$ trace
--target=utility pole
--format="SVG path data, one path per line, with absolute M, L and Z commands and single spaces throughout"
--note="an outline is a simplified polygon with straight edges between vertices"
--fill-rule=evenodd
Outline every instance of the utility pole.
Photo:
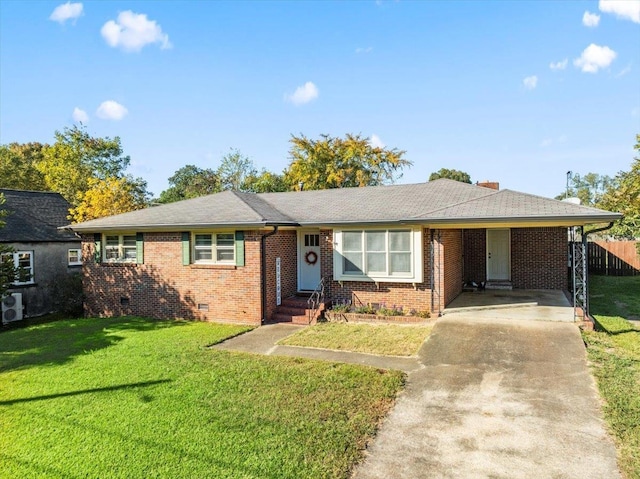
M 567 171 L 566 176 L 566 189 L 565 198 L 566 200 L 569 196 L 569 186 L 570 180 L 572 176 L 572 171 Z

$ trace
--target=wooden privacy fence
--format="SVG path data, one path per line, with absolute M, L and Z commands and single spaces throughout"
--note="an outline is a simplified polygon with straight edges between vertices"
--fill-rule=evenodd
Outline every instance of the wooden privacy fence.
M 588 269 L 590 273 L 615 276 L 623 276 L 640 275 L 640 256 L 636 248 L 638 241 L 604 241 L 599 240 L 588 243 Z

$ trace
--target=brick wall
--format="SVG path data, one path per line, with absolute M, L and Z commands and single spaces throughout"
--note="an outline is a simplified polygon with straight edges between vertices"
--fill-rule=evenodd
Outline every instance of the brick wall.
M 555 289 L 568 290 L 567 273 L 567 248 L 568 240 L 566 227 L 541 227 L 539 228 L 515 228 L 511 230 L 512 282 L 514 288 L 527 289 Z
M 443 249 L 443 283 L 442 290 L 444 294 L 441 306 L 443 308 L 462 292 L 463 282 L 463 251 L 462 230 L 441 230 L 440 239 Z
M 274 313 L 277 305 L 276 298 L 276 258 L 280 256 L 281 264 L 281 298 L 284 299 L 294 295 L 297 291 L 297 232 L 293 230 L 280 231 L 276 234 L 268 237 L 266 241 L 266 260 L 267 282 L 267 299 L 266 318 L 270 320 Z
M 463 279 L 465 282 L 474 281 L 478 283 L 486 281 L 486 229 L 467 229 L 463 231 L 464 255 L 464 268 Z
M 93 234 L 83 238 L 83 280 L 86 297 L 84 313 L 88 316 L 104 316 L 137 315 L 156 318 L 181 318 L 225 322 L 260 324 L 261 319 L 260 242 L 260 231 L 245 231 L 245 266 L 182 265 L 182 246 L 180 233 L 144 233 L 144 264 L 96 264 L 93 259 Z

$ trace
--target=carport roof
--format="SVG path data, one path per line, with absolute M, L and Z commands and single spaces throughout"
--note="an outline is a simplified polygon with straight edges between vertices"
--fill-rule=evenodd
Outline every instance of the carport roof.
M 74 230 L 80 232 L 133 229 L 141 231 L 158 230 L 177 230 L 217 227 L 259 227 L 272 225 L 287 226 L 332 226 L 356 224 L 379 224 L 472 225 L 501 224 L 507 225 L 532 224 L 578 225 L 613 221 L 620 218 L 620 214 L 508 190 L 499 191 L 440 178 L 432 182 L 414 184 L 292 192 L 256 194 L 227 191 L 211 195 L 71 225 Z

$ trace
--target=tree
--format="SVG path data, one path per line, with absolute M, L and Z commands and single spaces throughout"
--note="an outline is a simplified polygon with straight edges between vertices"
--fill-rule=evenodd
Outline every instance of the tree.
M 0 188 L 7 188 L 40 191 L 48 191 L 43 174 L 38 170 L 37 166 L 42 160 L 43 150 L 46 146 L 36 142 L 23 144 L 15 143 L 0 146 Z
M 162 192 L 159 197 L 158 202 L 163 203 L 169 203 L 182 200 L 206 195 L 221 191 L 221 183 L 217 173 L 211 169 L 203 169 L 193 165 L 186 165 L 175 172 L 168 180 L 170 187 Z
M 580 199 L 582 205 L 595 206 L 604 192 L 612 183 L 612 179 L 608 176 L 590 172 L 582 176 L 579 174 L 573 174 L 570 178 L 568 190 L 556 196 L 555 199 L 561 200 L 567 197 L 576 197 Z
M 130 158 L 123 155 L 119 137 L 111 138 L 92 138 L 82 126 L 74 126 L 55 133 L 56 142 L 52 145 L 46 146 L 42 149 L 42 160 L 37 164 L 37 168 L 43 176 L 48 189 L 59 193 L 74 206 L 78 205 L 79 198 L 89 189 L 89 181 L 92 177 L 103 181 L 109 178 L 120 178 L 124 176 L 124 172 L 130 163 Z
M 405 151 L 372 146 L 368 139 L 357 135 L 347 134 L 345 138 L 335 138 L 325 134 L 318 140 L 312 140 L 302 135 L 298 137 L 293 135 L 290 140 L 291 146 L 289 153 L 291 161 L 284 175 L 285 182 L 290 185 L 297 185 L 302 182 L 305 189 L 322 189 L 371 186 L 392 183 L 400 176 L 402 168 L 413 164 L 404 158 Z
M 436 179 L 444 178 L 470 184 L 472 183 L 471 178 L 469 174 L 459 170 L 442 168 L 436 172 L 431 173 L 429 177 L 429 181 L 438 180 Z
M 227 155 L 223 156 L 222 161 L 217 171 L 218 176 L 220 179 L 222 190 L 248 191 L 248 180 L 258 175 L 257 171 L 251 159 L 244 155 L 238 149 L 232 149 Z
M 89 178 L 87 191 L 78 194 L 78 206 L 70 209 L 70 218 L 75 222 L 81 222 L 112 215 L 145 208 L 148 204 L 148 195 L 145 181 L 129 176 L 124 177 L 110 177 L 105 179 Z
M 264 169 L 260 173 L 255 176 L 249 176 L 244 183 L 244 188 L 248 191 L 256 193 L 281 192 L 290 190 L 290 186 L 285 180 L 283 175 L 273 173 Z
M 609 232 L 616 237 L 627 239 L 636 239 L 640 238 L 640 156 L 636 156 L 633 161 L 630 170 L 626 172 L 620 171 L 611 183 L 609 183 L 607 189 L 598 202 L 597 206 L 604 209 L 621 213 L 625 216 L 623 219 L 616 222 Z M 640 135 L 636 135 L 636 144 L 633 148 L 640 154 Z

